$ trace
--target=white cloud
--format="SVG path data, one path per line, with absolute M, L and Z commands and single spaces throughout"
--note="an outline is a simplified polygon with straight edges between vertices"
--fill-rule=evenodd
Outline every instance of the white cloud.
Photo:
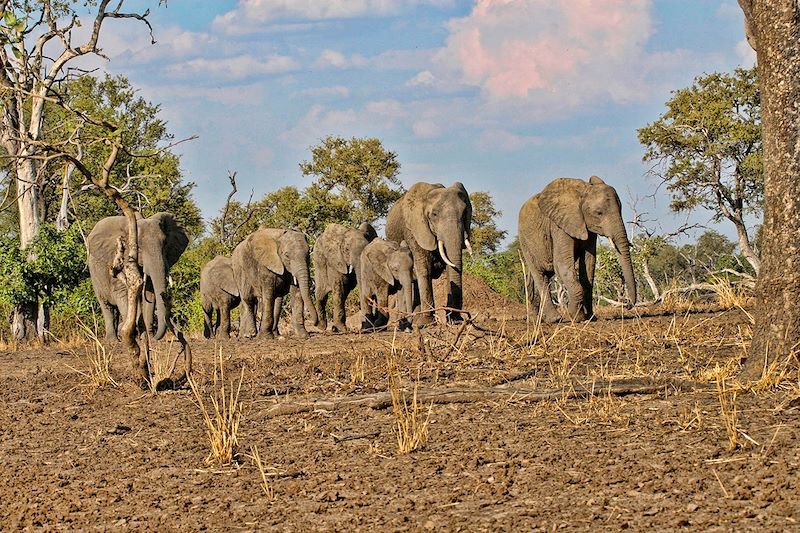
M 334 98 L 347 98 L 350 94 L 350 89 L 344 86 L 329 86 L 327 87 L 317 87 L 304 89 L 300 93 L 301 95 L 311 97 Z
M 736 48 L 736 55 L 740 60 L 742 65 L 748 67 L 753 66 L 756 62 L 756 53 L 750 45 L 746 39 L 743 39 L 737 43 Z
M 359 54 L 354 54 L 350 56 L 347 56 L 337 51 L 329 49 L 324 49 L 315 62 L 315 66 L 323 68 L 327 68 L 327 67 L 340 69 L 362 67 L 366 65 L 367 61 L 365 57 Z
M 238 80 L 266 74 L 276 74 L 288 72 L 298 68 L 297 63 L 290 57 L 276 54 L 262 60 L 249 55 L 242 55 L 234 57 L 213 59 L 199 58 L 171 65 L 166 70 L 170 75 L 180 78 L 192 77 L 201 74 L 207 77 L 216 78 L 223 78 L 229 80 Z
M 263 25 L 278 20 L 287 19 L 310 20 L 321 20 L 363 17 L 382 17 L 396 15 L 411 7 L 419 5 L 448 6 L 453 5 L 455 0 L 239 0 L 237 7 L 233 10 L 216 17 L 213 22 L 213 28 L 230 34 L 247 33 L 263 29 Z
M 408 86 L 433 87 L 446 92 L 475 88 L 480 89 L 480 115 L 497 117 L 503 114 L 526 119 L 553 117 L 595 105 L 611 103 L 622 104 L 643 101 L 671 86 L 677 76 L 698 63 L 698 55 L 685 51 L 651 53 L 644 48 L 652 32 L 651 0 L 523 0 L 507 1 L 477 0 L 468 16 L 450 20 L 447 25 L 449 33 L 445 46 L 434 54 L 432 62 L 407 81 Z
M 534 146 L 539 146 L 544 142 L 543 138 L 538 136 L 526 136 L 514 134 L 505 130 L 499 129 L 489 129 L 483 131 L 478 140 L 478 148 L 485 150 L 515 151 Z

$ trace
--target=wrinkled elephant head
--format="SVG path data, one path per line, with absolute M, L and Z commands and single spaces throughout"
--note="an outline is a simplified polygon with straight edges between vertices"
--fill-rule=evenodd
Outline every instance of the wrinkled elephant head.
M 587 240 L 590 232 L 608 237 L 619 255 L 630 305 L 636 302 L 637 293 L 630 252 L 630 246 L 621 212 L 621 203 L 615 189 L 596 176 L 592 176 L 588 182 L 579 179 L 561 178 L 553 181 L 538 195 L 539 205 L 542 211 L 553 223 L 575 239 Z
M 391 287 L 399 282 L 402 289 L 402 300 L 398 300 L 398 306 L 402 312 L 411 313 L 413 309 L 413 272 L 414 266 L 412 254 L 405 241 L 398 244 L 396 242 L 377 239 L 364 249 L 362 262 L 367 262 L 365 266 L 376 274 L 387 284 Z
M 349 274 L 355 270 L 357 271 L 362 251 L 367 244 L 378 236 L 370 223 L 364 223 L 357 229 L 351 229 L 339 224 L 329 224 L 325 231 L 315 245 L 315 254 L 320 253 L 324 256 L 328 264 L 341 274 Z
M 445 264 L 460 273 L 462 268 L 462 250 L 465 246 L 471 252 L 471 246 L 469 242 L 472 211 L 471 203 L 467 191 L 461 183 L 457 182 L 446 188 L 440 185 L 431 186 L 420 188 L 418 192 L 413 189 L 408 193 L 417 195 L 410 204 L 412 213 L 408 220 L 413 236 L 422 248 L 431 251 L 437 250 Z
M 310 295 L 309 248 L 306 238 L 300 231 L 277 229 L 265 229 L 258 230 L 251 235 L 251 244 L 254 257 L 258 263 L 277 275 L 282 277 L 286 271 L 292 276 L 292 283 L 299 288 L 305 309 L 309 313 L 312 325 L 316 325 L 318 321 L 317 314 Z

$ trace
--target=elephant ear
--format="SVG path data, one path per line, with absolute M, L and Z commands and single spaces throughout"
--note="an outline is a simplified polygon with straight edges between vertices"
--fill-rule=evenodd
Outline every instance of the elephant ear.
M 580 186 L 587 184 L 581 180 L 559 178 L 548 184 L 538 196 L 538 203 L 544 215 L 573 238 L 580 240 L 588 240 L 588 231 L 581 208 L 581 196 Z
M 595 175 L 594 175 L 589 178 L 589 183 L 593 185 L 605 185 L 605 182 L 599 177 Z
M 220 264 L 220 288 L 227 293 L 233 296 L 238 296 L 239 291 L 234 279 L 232 264 L 230 258 L 222 257 Z
M 257 264 L 262 265 L 278 275 L 282 275 L 285 270 L 283 263 L 280 258 L 278 248 L 278 242 L 272 235 L 266 234 L 259 234 L 258 232 L 253 234 L 249 237 L 254 259 L 256 260 Z
M 471 203 L 468 192 L 461 182 L 456 182 L 450 187 L 457 191 L 460 197 L 465 204 L 465 209 L 462 222 L 464 226 L 464 230 L 466 234 L 465 238 L 471 238 L 471 231 L 472 209 Z
M 189 242 L 188 234 L 180 222 L 170 213 L 164 212 L 153 215 L 151 218 L 158 220 L 159 226 L 165 236 L 164 248 L 165 258 L 167 262 L 168 268 L 171 268 L 178 260 L 187 247 Z
M 432 199 L 429 195 L 430 192 L 444 187 L 440 184 L 436 184 L 418 183 L 410 188 L 405 199 L 408 206 L 408 215 L 406 219 L 406 224 L 411 231 L 416 241 L 423 249 L 431 251 L 436 250 L 436 237 L 430 228 L 427 214 L 425 209 Z
M 394 284 L 395 280 L 388 266 L 388 257 L 384 250 L 383 250 L 378 247 L 372 246 L 364 250 L 368 261 L 378 275 L 387 283 L 391 285 Z
M 358 231 L 363 235 L 367 242 L 370 242 L 377 238 L 377 233 L 374 227 L 368 222 L 364 222 L 359 226 Z

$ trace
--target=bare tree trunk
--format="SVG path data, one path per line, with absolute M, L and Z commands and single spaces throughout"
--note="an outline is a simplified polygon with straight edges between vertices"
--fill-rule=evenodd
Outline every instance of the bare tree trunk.
M 735 222 L 739 245 L 742 254 L 752 267 L 757 277 L 759 276 L 761 269 L 761 261 L 755 252 L 750 242 L 746 227 L 742 222 Z
M 746 27 L 750 43 L 755 42 L 761 88 L 764 155 L 764 243 L 762 251 L 762 270 L 756 284 L 757 309 L 752 345 L 740 378 L 750 381 L 759 379 L 772 365 L 796 357 L 800 338 L 800 307 L 797 301 L 800 290 L 800 251 L 797 238 L 800 233 L 800 107 L 800 8 L 795 0 L 738 0 L 746 16 Z
M 650 289 L 653 294 L 653 301 L 659 301 L 661 297 L 660 291 L 649 269 L 648 261 L 644 260 L 642 265 L 643 269 L 643 275 Z
M 20 230 L 20 247 L 23 251 L 28 247 L 38 233 L 41 222 L 40 193 L 37 178 L 36 166 L 34 161 L 23 157 L 16 162 L 16 178 L 17 196 Z M 15 302 L 12 314 L 12 329 L 15 340 L 33 340 L 37 334 L 39 321 L 38 312 L 41 306 L 35 302 Z

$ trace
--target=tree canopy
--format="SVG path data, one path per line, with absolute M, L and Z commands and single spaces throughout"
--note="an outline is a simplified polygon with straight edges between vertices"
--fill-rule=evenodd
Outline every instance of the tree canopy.
M 763 167 L 763 151 L 761 135 L 761 106 L 756 69 L 737 68 L 733 74 L 715 73 L 696 78 L 690 87 L 674 91 L 673 96 L 666 104 L 667 110 L 658 120 L 638 130 L 639 140 L 647 147 L 643 160 L 658 163 L 653 171 L 665 181 L 672 196 L 671 208 L 676 211 L 685 211 L 700 207 L 711 211 L 715 220 L 728 219 L 735 225 L 742 252 L 757 272 L 761 263 L 751 245 L 744 215 L 762 212 L 764 196 Z

